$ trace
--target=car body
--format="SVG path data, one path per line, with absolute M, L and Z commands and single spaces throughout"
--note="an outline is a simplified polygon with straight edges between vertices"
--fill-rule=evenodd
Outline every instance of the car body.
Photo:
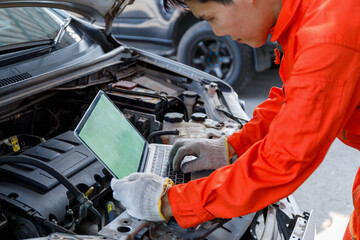
M 121 15 L 114 19 L 112 32 L 115 37 L 126 44 L 152 52 L 156 54 L 173 58 L 181 62 L 211 74 L 223 80 L 229 84 L 237 91 L 243 89 L 248 81 L 252 79 L 254 72 L 259 72 L 268 69 L 272 66 L 273 52 L 277 44 L 270 42 L 270 37 L 265 45 L 259 48 L 255 49 L 243 44 L 239 44 L 231 39 L 229 36 L 223 37 L 219 37 L 215 36 L 209 24 L 205 21 L 201 21 L 193 16 L 191 12 L 185 13 L 178 9 L 172 8 L 166 11 L 163 6 L 163 0 L 136 0 L 133 4 L 127 7 Z
M 129 2 L 112 0 L 92 1 L 79 0 L 45 1 L 0 1 L 0 138 L 0 232 L 3 239 L 105 239 L 215 239 L 252 239 L 255 230 L 260 230 L 259 236 L 281 236 L 278 226 L 282 226 L 288 235 L 295 235 L 305 239 L 306 231 L 312 225 L 308 223 L 310 215 L 299 210 L 295 200 L 290 196 L 268 207 L 266 220 L 261 230 L 256 226 L 261 212 L 233 219 L 217 219 L 205 223 L 194 229 L 181 229 L 173 219 L 167 223 L 153 223 L 132 218 L 119 203 L 114 200 L 109 185 L 112 175 L 80 141 L 75 138 L 73 130 L 99 90 L 103 90 L 124 113 L 142 135 L 150 141 L 161 142 L 161 138 L 149 138 L 152 134 L 162 130 L 165 114 L 171 112 L 183 113 L 186 119 L 187 108 L 183 100 L 190 91 L 196 98 L 189 111 L 206 113 L 208 119 L 216 124 L 207 127 L 213 137 L 227 136 L 242 127 L 249 119 L 239 103 L 238 96 L 228 84 L 213 76 L 172 60 L 121 44 L 111 34 L 112 19 L 122 12 Z M 61 9 L 70 10 L 88 17 L 91 21 L 105 19 L 106 27 L 102 28 L 70 15 Z M 113 203 L 113 219 L 106 212 L 109 201 Z M 281 214 L 286 221 L 277 219 L 277 214 Z

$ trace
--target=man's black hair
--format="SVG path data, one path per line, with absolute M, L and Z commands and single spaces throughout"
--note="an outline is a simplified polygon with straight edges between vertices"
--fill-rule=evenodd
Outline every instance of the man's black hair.
M 190 0 L 163 0 L 163 3 L 165 10 L 169 10 L 170 7 L 174 7 L 183 9 L 184 10 L 188 9 L 186 2 Z M 209 2 L 207 1 L 212 1 L 220 3 L 226 5 L 235 3 L 232 1 L 234 0 L 191 0 L 194 1 L 198 1 L 202 3 Z

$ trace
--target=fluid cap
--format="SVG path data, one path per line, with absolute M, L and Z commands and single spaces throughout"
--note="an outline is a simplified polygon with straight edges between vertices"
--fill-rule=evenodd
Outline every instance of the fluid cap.
M 197 112 L 198 113 L 194 113 L 191 115 L 191 119 L 194 121 L 198 122 L 202 122 L 206 120 L 207 116 L 205 113 Z
M 184 91 L 183 94 L 184 96 L 193 98 L 197 97 L 197 93 L 193 91 Z
M 169 112 L 171 113 L 166 113 L 164 117 L 164 121 L 171 123 L 175 123 L 182 122 L 183 120 L 184 115 L 180 113 L 174 112 Z

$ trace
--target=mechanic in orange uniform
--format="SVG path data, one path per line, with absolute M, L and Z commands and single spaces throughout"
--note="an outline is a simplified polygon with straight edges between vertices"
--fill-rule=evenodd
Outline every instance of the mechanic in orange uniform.
M 174 145 L 170 160 L 177 169 L 184 155 L 198 155 L 196 170 L 226 165 L 226 161 L 236 152 L 238 159 L 232 164 L 217 169 L 209 177 L 170 187 L 159 180 L 157 195 L 149 197 L 150 205 L 157 205 L 158 214 L 156 208 L 148 217 L 139 212 L 135 217 L 157 221 L 151 214 L 160 215 L 160 220 L 173 215 L 182 228 L 195 227 L 202 222 L 216 218 L 229 218 L 245 215 L 259 210 L 293 193 L 313 172 L 323 160 L 332 142 L 337 137 L 348 145 L 360 150 L 360 0 L 190 0 L 185 2 L 181 0 L 164 0 L 166 4 L 188 7 L 196 17 L 207 20 L 217 36 L 228 35 L 234 40 L 257 48 L 264 44 L 269 33 L 272 33 L 271 41 L 277 41 L 282 46 L 284 55 L 281 62 L 280 75 L 283 82 L 282 89 L 272 87 L 268 99 L 255 109 L 253 118 L 243 128 L 226 139 L 214 140 L 214 145 L 209 144 L 201 145 L 199 140 L 186 141 Z M 136 199 L 136 193 L 129 189 L 135 189 L 140 185 L 150 186 L 154 180 L 145 180 L 144 173 L 133 178 L 142 181 L 133 181 L 128 177 L 122 180 L 114 180 L 111 185 L 114 191 L 114 197 L 123 202 L 126 195 Z M 355 179 L 353 190 L 354 211 L 343 239 L 360 239 L 360 170 Z M 226 155 L 202 155 L 211 150 L 226 149 Z M 130 204 L 123 204 L 129 209 L 138 208 Z

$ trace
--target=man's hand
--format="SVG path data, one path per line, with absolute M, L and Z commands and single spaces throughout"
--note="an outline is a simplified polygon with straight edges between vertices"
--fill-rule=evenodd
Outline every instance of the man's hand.
M 166 216 L 171 216 L 171 209 L 168 202 L 166 206 L 162 206 L 162 197 L 166 194 L 168 189 L 174 184 L 169 178 L 163 178 L 157 175 L 150 173 L 134 173 L 119 180 L 117 179 L 112 179 L 111 183 L 111 187 L 113 190 L 113 196 L 116 200 L 120 201 L 130 215 L 136 218 L 151 221 L 164 221 L 168 219 L 162 214 L 162 210 L 166 210 Z
M 226 138 L 224 137 L 219 139 L 180 139 L 176 141 L 171 150 L 169 156 L 169 163 L 172 164 L 174 170 L 177 171 L 181 168 L 184 173 L 202 170 L 213 170 L 229 164 L 229 159 L 234 155 L 233 150 L 227 142 Z M 194 156 L 197 157 L 192 159 L 185 156 Z

